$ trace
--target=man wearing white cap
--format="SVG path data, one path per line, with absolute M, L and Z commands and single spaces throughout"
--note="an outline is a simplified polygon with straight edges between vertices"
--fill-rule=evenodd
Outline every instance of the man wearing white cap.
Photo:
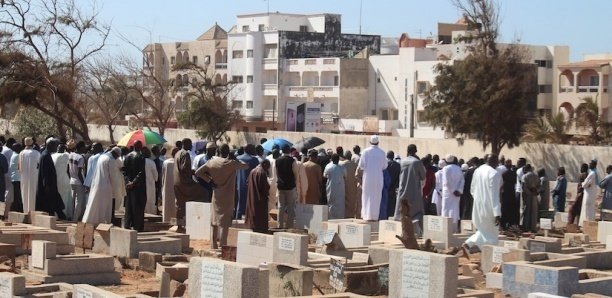
M 38 183 L 38 177 L 40 154 L 38 151 L 33 149 L 33 138 L 25 138 L 24 141 L 25 148 L 19 155 L 18 169 L 20 174 L 21 182 L 21 192 L 23 204 L 23 212 L 27 214 L 31 211 L 35 211 L 36 194 Z
M 441 216 L 453 218 L 453 223 L 457 224 L 460 218 L 460 200 L 464 187 L 464 177 L 460 167 L 457 164 L 457 158 L 452 155 L 447 155 L 445 159 L 447 164 L 442 170 L 442 205 Z
M 96 171 L 93 175 L 89 197 L 82 221 L 88 223 L 95 225 L 103 223 L 111 223 L 112 217 L 112 208 L 113 198 L 117 198 L 124 195 L 118 187 L 122 178 L 117 171 L 117 167 L 114 160 L 121 156 L 121 148 L 115 147 L 109 152 L 101 154 L 97 161 Z
M 370 139 L 370 147 L 364 150 L 359 161 L 356 176 L 362 176 L 361 186 L 362 184 L 362 206 L 361 215 L 363 220 L 378 220 L 382 196 L 383 182 L 383 170 L 385 170 L 387 166 L 387 161 L 385 152 L 378 147 L 379 139 L 377 135 L 373 135 Z

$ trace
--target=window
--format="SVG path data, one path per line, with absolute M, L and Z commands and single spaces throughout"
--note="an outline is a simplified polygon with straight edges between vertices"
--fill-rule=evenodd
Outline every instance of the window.
M 599 86 L 599 76 L 590 76 L 589 79 L 589 86 Z
M 258 29 L 258 31 L 262 32 L 265 31 L 265 27 L 264 24 L 259 24 Z
M 315 59 L 306 59 L 305 61 L 305 65 L 315 65 L 317 64 L 317 60 Z
M 552 85 L 550 84 L 547 84 L 543 85 L 538 85 L 539 93 L 552 93 Z
M 389 115 L 388 110 L 384 109 L 385 110 L 381 110 L 381 120 L 389 120 Z
M 339 84 L 339 78 L 338 76 L 334 76 L 334 86 L 338 86 Z
M 171 63 L 173 66 L 176 62 L 176 57 L 175 56 L 171 56 Z
M 249 32 L 250 30 L 249 26 L 248 25 L 244 25 L 243 27 L 242 25 L 242 32 Z
M 208 56 L 205 56 L 204 61 L 204 63 L 208 65 L 209 63 L 210 65 L 210 55 L 206 55 Z
M 417 111 L 417 122 L 420 123 L 425 123 L 427 122 L 426 115 L 425 111 L 421 110 L 422 111 Z
M 251 75 L 247 76 L 247 83 L 253 83 L 253 77 L 254 76 Z
M 552 60 L 535 60 L 535 64 L 539 67 L 546 68 L 552 68 Z
M 247 58 L 252 58 L 253 56 L 253 51 L 254 50 L 250 49 L 248 50 L 247 51 Z
M 243 83 L 243 76 L 232 76 L 232 82 L 237 83 Z
M 398 110 L 393 110 L 393 116 L 392 120 L 398 120 L 399 118 Z
M 235 109 L 241 109 L 243 105 L 243 102 L 242 101 L 234 100 L 232 102 L 232 108 Z
M 299 31 L 302 32 L 308 32 L 308 26 L 302 25 L 300 26 L 299 27 Z
M 198 56 L 192 56 L 192 60 L 193 64 L 197 64 L 198 62 Z
M 249 109 L 253 109 L 253 101 L 247 101 L 246 104 L 246 108 Z
M 237 50 L 232 52 L 232 58 L 236 59 L 243 58 L 243 51 L 241 50 Z
M 423 81 L 419 81 L 418 83 L 417 81 L 417 93 L 419 94 L 423 94 L 427 92 L 428 90 L 428 82 Z
M 377 83 L 381 83 L 381 79 L 379 76 L 377 79 Z

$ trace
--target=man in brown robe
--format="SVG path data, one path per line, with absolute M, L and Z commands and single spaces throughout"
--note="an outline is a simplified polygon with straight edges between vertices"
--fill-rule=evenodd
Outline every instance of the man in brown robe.
M 322 171 L 321 166 L 317 163 L 318 157 L 317 153 L 314 149 L 309 152 L 309 160 L 303 164 L 304 166 L 308 183 L 308 186 L 305 198 L 305 201 L 300 203 L 307 204 L 320 204 L 321 194 L 322 178 Z
M 214 249 L 218 248 L 217 243 L 219 237 L 219 245 L 223 246 L 227 245 L 228 232 L 232 222 L 234 208 L 235 204 L 236 184 L 236 171 L 250 167 L 246 164 L 234 159 L 228 159 L 230 151 L 228 144 L 224 144 L 219 148 L 220 157 L 209 160 L 202 166 L 196 170 L 195 174 L 207 182 L 210 182 L 213 186 L 212 207 L 213 205 L 211 247 Z M 218 238 L 219 228 L 221 228 L 221 234 Z
M 359 181 L 354 174 L 357 170 L 357 163 L 352 159 L 352 155 L 350 151 L 346 151 L 344 154 L 344 160 L 340 161 L 339 165 L 345 168 L 347 173 L 345 184 L 345 218 L 359 218 L 361 214 L 361 190 L 358 185 Z
M 208 191 L 196 182 L 193 178 L 194 171 L 192 169 L 192 163 L 190 153 L 189 153 L 192 147 L 192 143 L 190 139 L 187 138 L 182 140 L 182 149 L 176 153 L 175 157 L 174 174 L 174 189 L 176 200 L 176 217 L 179 230 L 183 229 L 185 223 L 186 205 L 186 201 L 203 201 L 208 195 Z
M 247 184 L 246 219 L 245 224 L 255 232 L 264 233 L 268 233 L 268 197 L 270 186 L 267 179 L 270 166 L 270 160 L 264 159 L 256 168 L 251 171 L 247 180 Z

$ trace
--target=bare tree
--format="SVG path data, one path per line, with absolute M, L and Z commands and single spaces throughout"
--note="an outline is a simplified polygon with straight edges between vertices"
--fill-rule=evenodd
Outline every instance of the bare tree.
M 115 65 L 110 57 L 96 59 L 91 63 L 87 64 L 86 71 L 87 79 L 84 87 L 82 91 L 84 96 L 88 99 L 89 122 L 92 122 L 105 125 L 108 130 L 111 143 L 116 143 L 113 134 L 117 121 L 127 114 L 129 110 L 133 109 L 136 99 L 130 91 L 123 87 L 125 82 L 131 79 Z
M 75 94 L 81 84 L 83 63 L 103 49 L 110 31 L 110 26 L 97 22 L 97 11 L 95 4 L 88 13 L 75 4 L 75 0 L 5 0 L 0 8 L 0 26 L 3 48 L 23 53 L 18 64 L 11 64 L 16 68 L 7 74 L 20 74 L 20 76 L 4 76 L 1 88 L 12 88 L 28 92 L 16 97 L 2 97 L 6 102 L 20 98 L 20 103 L 36 108 L 56 121 L 59 131 L 64 133 L 66 127 L 83 138 L 89 140 L 86 117 L 80 108 L 82 104 Z

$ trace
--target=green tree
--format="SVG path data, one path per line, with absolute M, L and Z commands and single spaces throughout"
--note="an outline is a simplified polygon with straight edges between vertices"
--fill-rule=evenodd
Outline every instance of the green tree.
M 57 127 L 53 118 L 38 110 L 30 107 L 23 107 L 16 115 L 13 121 L 15 128 L 15 134 L 24 137 L 35 137 L 40 140 L 49 135 L 59 135 Z
M 553 116 L 547 115 L 543 117 L 539 117 L 528 122 L 525 126 L 525 132 L 522 140 L 534 142 L 544 142 L 562 144 L 567 144 L 570 138 L 568 131 L 571 125 L 571 121 L 566 121 L 564 116 L 562 113 L 558 113 Z
M 600 114 L 599 107 L 596 99 L 594 99 L 591 97 L 585 97 L 581 99 L 581 103 L 576 107 L 575 114 L 575 119 L 576 127 L 582 129 L 587 130 L 589 134 L 589 139 L 591 144 L 598 144 L 603 139 L 602 136 L 604 123 Z
M 231 107 L 231 102 L 230 95 L 235 83 L 231 82 L 214 82 L 211 76 L 207 76 L 207 69 L 191 63 L 176 65 L 175 70 L 183 71 L 189 73 L 192 79 L 188 84 L 189 90 L 184 96 L 188 103 L 188 107 L 186 111 L 178 115 L 178 120 L 181 125 L 188 127 L 195 128 L 199 137 L 213 141 L 219 140 L 235 123 L 241 119 L 240 113 Z
M 459 38 L 458 43 L 466 43 L 469 53 L 466 58 L 460 61 L 442 62 L 435 67 L 436 74 L 435 85 L 431 90 L 424 102 L 426 117 L 434 126 L 443 126 L 449 133 L 458 134 L 473 135 L 481 142 L 484 150 L 490 146 L 492 153 L 499 154 L 504 146 L 511 148 L 519 144 L 528 104 L 537 97 L 536 68 L 528 62 L 528 56 L 522 47 L 514 45 L 506 46 L 500 49 L 497 45 L 498 31 L 497 4 L 491 0 L 456 0 L 455 4 L 463 13 L 470 27 L 478 30 L 473 31 L 467 36 Z
M 102 50 L 110 31 L 110 27 L 98 21 L 95 6 L 89 12 L 76 5 L 75 0 L 5 0 L 0 7 L 0 42 L 4 56 L 15 58 L 15 60 L 2 60 L 0 75 L 0 99 L 4 102 L 14 102 L 34 108 L 54 119 L 61 135 L 65 134 L 66 128 L 85 139 L 89 139 L 86 115 L 83 110 L 83 102 L 77 93 L 81 84 L 83 63 Z

